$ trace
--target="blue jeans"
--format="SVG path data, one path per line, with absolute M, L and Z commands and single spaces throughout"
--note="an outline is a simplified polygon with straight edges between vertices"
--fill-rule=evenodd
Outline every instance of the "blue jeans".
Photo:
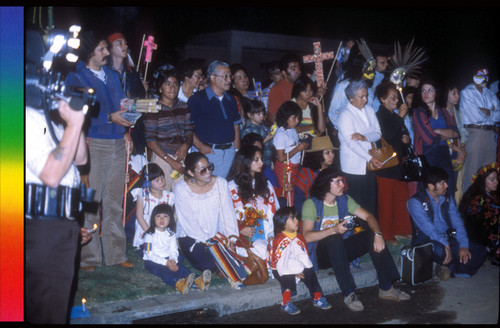
M 233 145 L 230 148 L 222 150 L 223 149 L 213 149 L 214 154 L 210 153 L 206 155 L 209 161 L 214 164 L 214 170 L 212 173 L 213 175 L 218 176 L 225 178 L 229 172 L 231 166 L 235 155 L 235 150 Z
M 193 238 L 187 237 L 182 237 L 178 239 L 180 249 L 183 254 L 194 268 L 201 271 L 208 270 L 215 272 L 218 270 L 217 266 L 211 255 L 208 251 L 205 243 L 196 242 Z
M 318 280 L 316 273 L 312 268 L 305 268 L 303 272 L 304 274 L 304 278 L 300 280 L 302 280 L 308 289 L 311 297 L 314 298 L 314 293 L 319 292 L 323 295 L 323 292 Z M 273 275 L 280 284 L 281 288 L 281 292 L 284 293 L 287 289 L 291 291 L 291 296 L 295 296 L 297 293 L 296 288 L 296 284 L 295 275 L 291 274 L 280 276 L 276 270 L 272 270 Z
M 459 252 L 459 244 L 455 238 L 449 238 L 448 243 L 449 241 L 452 255 L 452 261 L 446 266 L 454 273 L 465 273 L 471 275 L 475 274 L 485 261 L 487 253 L 485 246 L 479 244 L 471 241 L 469 241 L 469 251 L 471 254 L 471 259 L 466 264 L 460 263 Z M 427 236 L 420 232 L 415 238 L 414 243 L 412 240 L 412 245 L 419 245 L 431 242 L 433 245 L 433 261 L 441 266 L 446 256 L 445 247 L 444 245 L 436 241 L 432 240 Z
M 163 265 L 147 260 L 144 263 L 145 269 L 149 272 L 159 277 L 168 285 L 175 288 L 177 281 L 186 277 L 192 272 L 179 262 L 177 263 L 178 269 L 176 272 L 172 271 L 165 265 Z

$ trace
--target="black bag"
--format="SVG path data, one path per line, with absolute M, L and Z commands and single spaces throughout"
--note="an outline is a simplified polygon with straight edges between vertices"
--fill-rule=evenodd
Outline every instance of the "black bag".
M 431 243 L 415 246 L 405 246 L 401 248 L 400 259 L 400 267 L 401 279 L 403 283 L 410 284 L 414 286 L 425 282 L 432 279 L 433 267 L 433 244 Z
M 414 150 L 411 144 L 408 147 L 407 153 L 403 160 L 403 173 L 404 171 L 403 179 L 406 181 L 422 181 L 425 170 L 428 166 L 425 156 L 421 155 L 417 155 Z

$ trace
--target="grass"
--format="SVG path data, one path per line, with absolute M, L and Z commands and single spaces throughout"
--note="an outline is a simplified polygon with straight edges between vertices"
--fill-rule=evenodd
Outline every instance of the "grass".
M 158 277 L 148 272 L 144 267 L 143 261 L 132 246 L 128 243 L 126 252 L 128 259 L 135 264 L 135 268 L 123 268 L 119 265 L 109 266 L 104 265 L 96 268 L 96 271 L 90 272 L 78 271 L 78 285 L 74 300 L 74 306 L 81 305 L 82 298 L 87 299 L 86 307 L 90 309 L 102 303 L 115 301 L 140 299 L 144 297 L 174 293 L 178 293 L 175 289 L 167 285 Z M 211 286 L 220 286 L 224 285 L 229 288 L 228 282 L 220 278 L 215 273 L 212 277 Z M 386 245 L 394 256 L 399 254 L 400 249 L 406 242 L 404 241 L 398 245 Z M 183 264 L 188 268 L 197 274 L 201 273 L 193 268 L 186 259 Z M 360 260 L 361 265 L 366 262 L 370 261 L 369 255 L 365 254 Z

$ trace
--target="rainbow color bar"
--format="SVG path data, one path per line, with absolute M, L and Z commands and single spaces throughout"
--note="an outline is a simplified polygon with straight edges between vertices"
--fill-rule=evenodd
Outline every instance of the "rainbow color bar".
M 23 321 L 24 285 L 24 203 L 23 199 L 24 181 L 24 41 L 24 7 L 0 7 L 0 160 L 0 286 L 0 321 Z

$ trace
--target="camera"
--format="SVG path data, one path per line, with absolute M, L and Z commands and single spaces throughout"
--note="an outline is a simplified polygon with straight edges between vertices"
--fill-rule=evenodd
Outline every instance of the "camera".
M 81 43 L 78 37 L 81 27 L 74 25 L 69 28 L 69 32 L 54 30 L 47 36 L 46 45 L 41 34 L 33 29 L 26 32 L 26 91 L 25 95 L 26 105 L 36 109 L 57 110 L 59 106 L 58 101 L 63 100 L 69 103 L 74 110 L 81 110 L 86 114 L 89 108 L 95 104 L 96 98 L 95 91 L 91 88 L 65 87 L 63 76 L 57 64 L 63 57 L 70 63 L 78 61 L 78 57 L 75 53 Z
M 345 221 L 347 221 L 344 225 L 345 228 L 347 228 L 347 230 L 352 230 L 358 225 L 355 221 L 355 220 L 357 217 L 352 215 L 348 215 L 343 218 L 339 218 L 339 223 L 341 223 Z

